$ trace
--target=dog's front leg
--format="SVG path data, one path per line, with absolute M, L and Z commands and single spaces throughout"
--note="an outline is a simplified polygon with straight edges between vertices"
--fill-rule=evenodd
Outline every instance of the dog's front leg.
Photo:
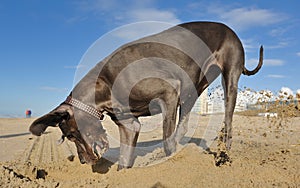
M 140 124 L 137 119 L 131 119 L 123 120 L 118 122 L 120 137 L 120 154 L 119 161 L 118 170 L 120 170 L 124 168 L 129 168 L 133 166 L 134 156 L 134 149 L 135 149 L 141 125 Z

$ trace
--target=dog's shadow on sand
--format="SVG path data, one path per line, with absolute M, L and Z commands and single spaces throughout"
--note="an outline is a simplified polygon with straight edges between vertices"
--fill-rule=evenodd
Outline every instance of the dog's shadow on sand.
M 118 159 L 120 154 L 120 150 L 119 146 L 114 148 L 110 148 L 104 156 L 99 160 L 97 162 L 95 165 L 92 165 L 92 171 L 95 173 L 105 174 L 110 170 L 112 166 L 118 162 Z M 163 143 L 162 145 L 163 140 L 159 139 L 161 140 L 155 140 L 143 142 L 138 142 L 135 151 L 134 156 L 134 160 L 139 156 L 144 156 L 150 153 L 159 148 L 163 148 Z M 209 148 L 206 143 L 207 143 L 205 139 L 197 138 L 184 137 L 179 144 L 184 145 L 188 143 L 193 143 L 209 153 L 211 153 L 210 149 Z

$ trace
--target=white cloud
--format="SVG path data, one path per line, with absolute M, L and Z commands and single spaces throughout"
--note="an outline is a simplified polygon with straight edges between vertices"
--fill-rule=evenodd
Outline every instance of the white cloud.
M 246 39 L 241 38 L 241 41 L 246 52 L 256 52 L 258 53 L 260 45 L 262 45 L 257 40 L 253 39 L 250 38 Z M 285 48 L 289 46 L 290 41 L 288 40 L 282 40 L 277 43 L 268 45 L 264 44 L 263 45 L 264 49 L 268 49 L 268 50 L 272 49 L 276 49 Z M 298 56 L 300 56 L 300 51 L 299 54 L 297 53 Z
M 246 50 L 249 49 L 258 48 L 258 45 L 254 44 L 254 40 L 252 39 L 245 39 L 241 38 L 241 43 L 242 41 L 243 46 Z
M 75 65 L 73 66 L 64 66 L 65 69 L 76 69 L 83 68 L 86 66 L 82 65 Z
M 264 62 L 265 65 L 268 66 L 281 66 L 285 63 L 284 62 L 283 60 L 275 59 L 265 59 Z
M 111 33 L 115 36 L 122 39 L 128 41 L 126 40 L 131 41 L 146 36 L 160 32 L 174 26 L 174 24 L 171 24 L 163 22 L 136 22 L 138 23 L 129 24 L 119 28 L 113 32 Z
M 43 86 L 39 88 L 42 90 L 54 92 L 63 92 L 67 91 L 67 88 L 60 88 L 47 86 Z
M 142 21 L 159 21 L 173 23 L 179 23 L 180 21 L 177 17 L 172 11 L 164 10 L 160 10 L 153 8 L 149 8 L 147 9 L 133 9 L 129 11 L 126 13 L 126 17 L 131 21 L 133 22 Z
M 284 65 L 284 61 L 279 59 L 264 59 L 263 62 L 263 66 L 280 66 Z M 248 66 L 253 67 L 257 66 L 258 62 L 258 59 L 253 58 L 251 59 L 246 60 L 246 65 L 250 65 Z
M 111 20 L 112 18 L 116 21 L 127 23 L 137 22 L 144 21 L 159 21 L 171 23 L 179 23 L 180 21 L 173 11 L 169 10 L 159 9 L 155 7 L 152 0 L 134 1 L 126 1 L 108 0 L 110 1 L 104 0 L 98 0 L 94 1 L 81 1 L 74 3 L 78 10 L 82 11 L 86 13 L 90 13 L 94 16 L 98 16 L 101 20 L 102 18 Z M 79 19 L 75 17 L 76 20 Z
M 270 74 L 266 76 L 269 78 L 285 78 L 285 76 L 283 75 L 274 74 Z
M 74 2 L 75 5 L 79 10 L 87 12 L 91 12 L 95 13 L 103 11 L 110 11 L 116 7 L 117 7 L 117 1 L 115 0 L 87 0 L 83 1 L 80 1 Z
M 211 7 L 209 11 L 215 13 L 223 20 L 232 27 L 236 29 L 245 29 L 250 27 L 271 25 L 282 21 L 286 19 L 286 16 L 278 13 L 273 12 L 270 10 L 266 9 L 250 8 L 246 7 L 230 9 L 226 9 L 221 7 Z
M 257 54 L 259 53 L 259 49 L 262 44 L 260 44 L 257 40 L 249 38 L 246 39 L 242 38 L 241 37 L 241 41 L 246 52 L 257 52 Z M 264 48 L 265 50 L 265 46 L 264 44 Z
M 290 44 L 289 43 L 288 41 L 282 41 L 277 44 L 273 45 L 265 45 L 265 48 L 270 49 L 277 49 L 286 47 Z
M 69 24 L 72 24 L 77 22 L 81 22 L 87 20 L 87 17 L 85 16 L 75 16 L 73 17 L 72 17 L 65 19 L 65 22 Z
M 82 11 L 85 15 L 85 16 L 89 15 L 97 16 L 97 18 L 110 23 L 116 23 L 119 25 L 123 24 L 127 27 L 122 28 L 118 28 L 118 31 L 114 33 L 114 35 L 125 41 L 130 41 L 148 35 L 152 34 L 157 33 L 170 27 L 181 22 L 179 18 L 176 15 L 174 9 L 162 9 L 156 8 L 153 0 L 133 1 L 125 1 L 109 0 L 111 1 L 101 0 L 92 1 L 86 0 L 88 1 L 81 1 L 75 4 L 78 10 Z M 140 22 L 145 22 L 145 24 L 140 24 Z M 79 20 L 76 17 L 75 20 Z M 156 24 L 153 22 L 157 22 Z
M 299 52 L 295 54 L 298 56 L 300 56 L 300 52 Z
M 287 33 L 285 32 L 289 29 L 285 28 L 275 28 L 277 29 L 273 29 L 268 33 L 273 37 L 275 37 L 283 35 L 285 33 Z

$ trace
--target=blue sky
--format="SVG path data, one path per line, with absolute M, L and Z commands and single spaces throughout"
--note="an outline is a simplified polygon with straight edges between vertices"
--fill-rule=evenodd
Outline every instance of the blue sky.
M 62 102 L 72 89 L 76 68 L 87 49 L 100 37 L 114 29 L 123 25 L 143 21 L 160 21 L 172 23 L 178 23 L 199 20 L 223 22 L 232 28 L 238 35 L 242 41 L 246 52 L 246 65 L 249 69 L 256 66 L 259 46 L 264 44 L 265 52 L 265 59 L 263 68 L 258 75 L 250 77 L 242 76 L 239 83 L 240 87 L 246 86 L 256 90 L 266 89 L 277 91 L 283 86 L 291 88 L 295 93 L 300 87 L 299 79 L 300 61 L 300 14 L 298 8 L 300 4 L 298 0 L 284 1 L 280 0 L 276 1 L 251 0 L 247 1 L 211 1 L 191 0 L 181 1 L 167 0 L 163 1 L 155 0 L 136 1 L 128 0 L 62 1 L 41 1 L 35 0 L 19 1 L 1 0 L 0 5 L 0 60 L 1 64 L 0 75 L 1 90 L 0 95 L 0 116 L 24 116 L 26 108 L 31 108 L 35 117 L 48 112 Z

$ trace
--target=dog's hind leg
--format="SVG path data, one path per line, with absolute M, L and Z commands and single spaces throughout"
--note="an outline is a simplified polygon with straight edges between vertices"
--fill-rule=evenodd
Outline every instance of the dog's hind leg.
M 180 107 L 179 120 L 176 131 L 175 138 L 176 143 L 179 143 L 186 133 L 187 133 L 188 129 L 188 124 L 190 113 L 191 112 L 185 113 L 187 112 L 183 112 L 182 107 L 182 106 Z
M 159 102 L 163 116 L 163 140 L 164 150 L 167 156 L 168 156 L 175 152 L 176 150 L 175 131 L 176 119 L 179 102 L 180 90 L 179 91 L 180 85 L 180 83 L 176 80 L 168 80 L 168 84 L 163 83 L 165 90 L 163 97 Z
M 238 84 L 238 82 L 240 74 L 234 73 L 230 73 L 228 74 L 223 74 L 222 81 L 224 92 L 225 114 L 224 127 L 222 131 L 223 135 L 222 136 L 222 140 L 226 145 L 226 150 L 230 150 L 232 142 L 232 123 L 233 115 L 236 103 Z

